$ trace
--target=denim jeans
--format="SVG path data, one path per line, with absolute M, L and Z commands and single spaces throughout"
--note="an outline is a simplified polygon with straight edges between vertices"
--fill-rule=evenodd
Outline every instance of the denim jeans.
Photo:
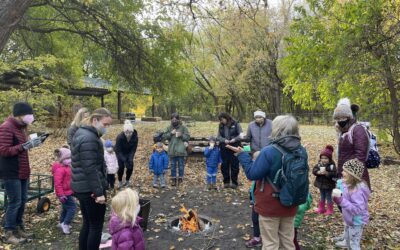
M 7 202 L 8 202 L 5 214 L 4 227 L 5 230 L 16 230 L 17 226 L 23 225 L 23 220 L 22 222 L 26 202 L 27 200 L 27 192 L 29 183 L 28 179 L 24 180 L 18 179 L 3 179 L 3 183 L 7 197 Z
M 60 223 L 64 223 L 66 225 L 70 225 L 72 221 L 75 214 L 76 210 L 77 207 L 74 199 L 73 196 L 67 196 L 67 201 L 64 203 L 62 203 L 62 211 L 60 217 Z
M 106 208 L 106 204 L 100 204 L 96 203 L 94 198 L 91 197 L 91 193 L 75 193 L 75 195 L 79 201 L 83 220 L 83 224 L 80 232 L 79 239 L 79 250 L 86 250 L 99 249 L 99 245 L 100 245 L 103 226 L 105 216 Z
M 320 189 L 321 201 L 325 201 L 325 199 L 328 203 L 332 203 L 332 189 Z
M 218 170 L 218 166 L 212 166 L 214 167 L 207 166 L 207 176 L 206 178 L 207 184 L 216 184 L 216 178 Z
M 176 167 L 178 167 L 179 175 L 179 177 L 183 177 L 184 175 L 184 157 L 182 156 L 178 156 L 176 157 L 172 157 L 170 158 L 171 162 L 171 176 L 172 178 L 176 178 Z
M 260 237 L 260 230 L 259 219 L 259 215 L 255 210 L 253 205 L 252 210 L 252 214 L 253 230 L 253 237 Z
M 153 186 L 158 186 L 158 179 L 160 179 L 160 183 L 161 187 L 165 187 L 165 181 L 164 174 L 154 174 L 153 181 Z

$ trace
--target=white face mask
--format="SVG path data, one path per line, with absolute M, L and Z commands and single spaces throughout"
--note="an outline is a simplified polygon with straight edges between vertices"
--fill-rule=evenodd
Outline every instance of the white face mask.
M 114 152 L 113 151 L 113 148 L 112 147 L 108 147 L 107 149 L 106 147 L 106 151 L 110 153 Z
M 30 115 L 26 115 L 22 117 L 22 121 L 27 125 L 31 125 L 33 123 L 34 119 L 34 118 L 33 114 L 28 114 Z

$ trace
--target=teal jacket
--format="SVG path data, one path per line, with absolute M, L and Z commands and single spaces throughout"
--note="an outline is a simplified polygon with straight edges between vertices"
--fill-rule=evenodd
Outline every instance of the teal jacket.
M 175 128 L 175 129 L 181 133 L 181 137 L 177 137 L 173 134 L 171 134 L 171 132 L 174 128 L 172 125 L 168 126 L 168 127 L 164 133 L 162 138 L 163 140 L 167 140 L 169 141 L 168 148 L 168 154 L 170 157 L 187 156 L 186 146 L 185 148 L 184 142 L 188 142 L 190 139 L 190 135 L 187 128 L 184 125 L 180 124 L 180 125 Z
M 310 193 L 309 192 L 307 199 L 307 201 L 303 204 L 301 204 L 298 208 L 294 221 L 294 226 L 295 228 L 299 228 L 303 220 L 305 212 L 311 208 L 312 202 L 312 197 Z

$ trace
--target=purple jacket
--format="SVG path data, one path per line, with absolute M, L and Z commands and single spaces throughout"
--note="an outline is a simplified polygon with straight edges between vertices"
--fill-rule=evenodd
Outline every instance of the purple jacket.
M 342 215 L 346 225 L 352 226 L 355 225 L 364 225 L 368 224 L 369 219 L 368 206 L 368 199 L 370 195 L 370 190 L 367 185 L 363 182 L 359 183 L 354 190 L 349 191 L 347 186 L 342 179 L 337 181 L 337 186 L 342 192 L 342 200 L 339 205 L 341 206 L 342 210 Z
M 143 232 L 138 223 L 143 219 L 138 216 L 134 225 L 130 223 L 126 223 L 122 224 L 120 220 L 117 216 L 113 214 L 109 222 L 109 231 L 112 236 L 112 250 L 145 250 L 145 242 Z
M 337 168 L 338 178 L 342 178 L 343 164 L 347 161 L 353 159 L 357 159 L 361 161 L 365 165 L 367 158 L 369 150 L 369 138 L 368 134 L 366 130 L 362 125 L 358 124 L 353 119 L 352 124 L 347 132 L 342 133 L 339 139 L 338 158 L 338 164 Z M 363 173 L 362 178 L 367 184 L 370 188 L 369 172 L 366 166 Z

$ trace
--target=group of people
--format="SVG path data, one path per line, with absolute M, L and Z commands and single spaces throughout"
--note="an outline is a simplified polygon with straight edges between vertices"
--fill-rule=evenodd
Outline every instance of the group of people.
M 255 111 L 254 116 L 255 120 L 249 124 L 247 134 L 243 133 L 240 124 L 227 113 L 221 113 L 218 117 L 220 122 L 216 137 L 210 137 L 209 144 L 204 153 L 207 169 L 206 179 L 208 189 L 216 189 L 217 168 L 221 167 L 224 188 L 238 188 L 239 162 L 248 179 L 253 181 L 251 192 L 252 202 L 252 218 L 254 226 L 254 237 L 245 244 L 249 247 L 261 246 L 265 249 L 299 249 L 297 238 L 297 229 L 300 225 L 306 210 L 310 208 L 312 199 L 309 193 L 306 203 L 299 206 L 284 206 L 274 195 L 276 191 L 274 186 L 269 182 L 283 166 L 282 153 L 274 144 L 287 151 L 300 150 L 306 154 L 306 149 L 302 146 L 297 120 L 290 115 L 278 116 L 272 121 L 266 118 L 265 111 Z M 133 160 L 138 143 L 138 136 L 131 123 L 126 122 L 121 133 L 117 136 L 115 146 L 110 140 L 104 141 L 101 138 L 112 123 L 111 112 L 104 108 L 99 108 L 90 113 L 84 107 L 77 114 L 68 131 L 68 147 L 61 147 L 55 151 L 55 161 L 52 167 L 55 184 L 55 192 L 62 205 L 62 209 L 58 225 L 64 234 L 69 234 L 76 207 L 75 198 L 79 201 L 83 222 L 79 237 L 79 249 L 98 249 L 105 217 L 107 197 L 106 190 L 114 187 L 116 172 L 118 176 L 118 189 L 129 186 L 133 168 Z M 368 223 L 368 200 L 370 189 L 368 170 L 365 165 L 369 149 L 369 133 L 355 120 L 358 109 L 346 99 L 340 101 L 334 112 L 335 127 L 338 133 L 337 166 L 333 158 L 334 148 L 328 144 L 320 153 L 320 160 L 312 172 L 316 177 L 315 186 L 319 188 L 321 194 L 316 213 L 328 215 L 333 213 L 333 201 L 337 204 L 342 214 L 345 226 L 343 234 L 336 238 L 336 246 L 359 250 L 363 227 Z M 30 172 L 28 150 L 41 145 L 43 138 L 39 136 L 28 139 L 27 127 L 34 121 L 33 108 L 27 103 L 16 103 L 13 109 L 13 114 L 0 127 L 0 176 L 8 198 L 4 227 L 6 243 L 19 244 L 33 236 L 24 230 L 23 218 Z M 182 123 L 178 114 L 172 114 L 171 123 L 161 136 L 161 141 L 157 143 L 149 162 L 149 169 L 154 174 L 153 187 L 166 187 L 164 176 L 171 167 L 171 186 L 183 183 L 185 159 L 190 136 L 189 131 Z M 113 210 L 108 229 L 113 236 L 113 249 L 145 249 L 143 233 L 139 225 L 140 219 L 138 215 L 140 210 L 138 193 L 130 188 L 126 188 L 117 193 L 110 202 Z M 249 140 L 251 152 L 244 152 L 240 143 L 244 140 Z M 163 141 L 168 141 L 168 152 L 165 153 Z M 124 184 L 122 180 L 126 168 Z

